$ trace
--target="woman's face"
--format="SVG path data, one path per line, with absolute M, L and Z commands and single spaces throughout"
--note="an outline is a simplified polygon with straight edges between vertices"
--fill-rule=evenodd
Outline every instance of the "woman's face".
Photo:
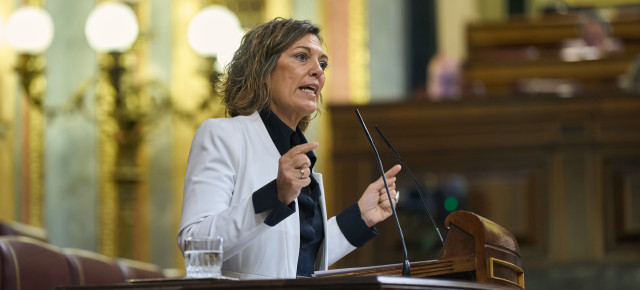
M 311 114 L 317 109 L 320 93 L 324 85 L 325 79 L 324 71 L 328 63 L 328 57 L 324 52 L 320 41 L 316 35 L 312 34 L 307 34 L 291 46 L 281 54 L 270 77 L 270 87 L 271 99 L 270 108 L 281 120 L 294 129 L 302 118 Z

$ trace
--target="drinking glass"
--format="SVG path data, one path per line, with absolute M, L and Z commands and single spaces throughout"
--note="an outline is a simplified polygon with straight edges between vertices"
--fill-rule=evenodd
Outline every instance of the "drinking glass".
M 222 247 L 223 241 L 222 237 L 216 236 L 197 236 L 193 237 L 187 237 L 184 242 L 184 254 L 186 269 L 186 278 L 221 278 L 221 268 L 223 260 L 223 249 Z

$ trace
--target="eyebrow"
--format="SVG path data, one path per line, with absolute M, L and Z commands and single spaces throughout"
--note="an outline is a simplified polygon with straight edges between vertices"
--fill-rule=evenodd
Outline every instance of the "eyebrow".
M 311 48 L 306 46 L 300 46 L 296 47 L 297 48 L 295 49 L 300 48 L 307 50 L 310 54 L 311 52 Z M 324 53 L 319 57 L 322 58 L 326 58 L 324 59 L 329 60 L 329 57 L 325 54 Z

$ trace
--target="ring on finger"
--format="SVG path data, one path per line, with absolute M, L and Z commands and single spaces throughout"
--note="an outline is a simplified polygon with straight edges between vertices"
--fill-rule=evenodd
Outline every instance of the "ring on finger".
M 300 179 L 304 179 L 305 172 L 304 168 L 301 168 L 300 171 Z

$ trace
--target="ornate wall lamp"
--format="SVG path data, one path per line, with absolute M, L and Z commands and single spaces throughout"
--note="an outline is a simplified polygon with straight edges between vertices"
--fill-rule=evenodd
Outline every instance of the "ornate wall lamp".
M 28 198 L 28 206 L 23 206 L 22 213 L 22 220 L 37 226 L 42 226 L 43 198 L 44 200 L 43 185 L 44 126 L 43 107 L 46 85 L 46 80 L 44 75 L 45 65 L 45 60 L 42 54 L 52 42 L 54 31 L 53 23 L 50 16 L 44 9 L 33 6 L 23 6 L 14 11 L 8 19 L 6 27 L 6 38 L 19 55 L 16 70 L 20 78 L 20 83 L 28 102 L 28 123 L 22 125 L 28 129 L 28 153 L 21 172 L 29 178 L 23 178 L 23 196 Z
M 138 200 L 137 188 L 141 180 L 141 174 L 137 162 L 137 153 L 142 140 L 141 123 L 149 112 L 143 108 L 138 91 L 132 85 L 132 74 L 130 68 L 131 55 L 127 53 L 137 39 L 139 30 L 136 16 L 132 8 L 120 2 L 103 2 L 95 7 L 88 17 L 85 28 L 85 34 L 90 45 L 99 55 L 99 69 L 96 91 L 96 116 L 99 126 L 99 184 L 101 252 L 113 256 L 134 257 L 135 254 L 132 247 L 135 228 L 134 214 Z
M 42 8 L 31 6 L 23 6 L 12 13 L 7 22 L 7 40 L 19 54 L 19 61 L 16 69 L 20 76 L 20 82 L 30 102 L 39 109 L 42 109 L 46 81 L 43 75 L 45 66 L 45 61 L 42 53 L 48 48 L 52 41 L 53 37 L 53 23 L 48 13 Z
M 90 14 L 86 22 L 85 33 L 90 46 L 98 53 L 99 69 L 96 90 L 96 116 L 99 126 L 99 183 L 101 252 L 108 255 L 136 258 L 138 243 L 133 240 L 140 228 L 135 219 L 138 210 L 142 208 L 139 189 L 143 179 L 138 156 L 144 137 L 144 128 L 157 118 L 171 113 L 183 120 L 198 125 L 205 113 L 208 117 L 224 115 L 223 106 L 216 106 L 214 100 L 221 100 L 215 88 L 222 75 L 222 67 L 229 62 L 238 46 L 242 35 L 239 21 L 231 11 L 222 6 L 210 6 L 201 11 L 190 23 L 188 31 L 189 41 L 195 51 L 206 59 L 202 72 L 211 85 L 209 94 L 193 109 L 185 110 L 172 103 L 168 89 L 154 81 L 142 82 L 135 75 L 136 54 L 129 50 L 134 50 L 139 30 L 136 15 L 131 7 L 119 2 L 111 1 L 99 3 Z
M 216 87 L 220 82 L 224 67 L 229 63 L 240 44 L 241 39 L 244 33 L 241 28 L 240 22 L 234 13 L 225 7 L 218 5 L 210 5 L 201 10 L 190 22 L 188 29 L 188 41 L 193 50 L 205 59 L 204 65 L 200 69 L 201 74 L 206 77 L 211 85 L 209 96 L 205 98 L 200 108 L 206 108 L 210 106 L 213 100 L 219 100 L 219 94 Z M 224 108 L 220 105 L 211 110 L 207 111 L 208 117 L 220 117 L 224 116 Z M 195 114 L 188 114 L 185 116 L 192 116 Z

